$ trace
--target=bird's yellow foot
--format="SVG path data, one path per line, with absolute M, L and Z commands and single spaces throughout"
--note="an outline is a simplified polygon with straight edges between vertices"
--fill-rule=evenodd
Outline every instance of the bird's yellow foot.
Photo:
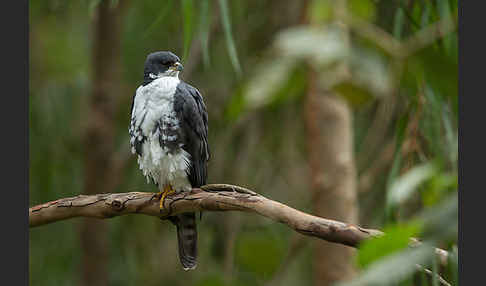
M 164 208 L 164 204 L 163 204 L 166 197 L 171 194 L 176 192 L 172 189 L 171 185 L 165 185 L 163 191 L 158 193 L 158 194 L 160 197 L 160 203 L 159 208 L 162 210 Z

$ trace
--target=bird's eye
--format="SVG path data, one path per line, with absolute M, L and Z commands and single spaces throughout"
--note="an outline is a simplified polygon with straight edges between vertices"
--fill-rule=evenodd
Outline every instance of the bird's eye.
M 170 61 L 164 61 L 163 60 L 162 65 L 169 66 L 171 64 Z

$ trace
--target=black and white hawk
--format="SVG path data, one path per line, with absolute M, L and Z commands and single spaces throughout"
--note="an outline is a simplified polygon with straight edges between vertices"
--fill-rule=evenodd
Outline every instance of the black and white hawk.
M 160 198 L 160 206 L 162 210 L 164 199 L 168 194 L 186 191 L 206 184 L 207 174 L 207 165 L 210 155 L 207 137 L 208 129 L 208 116 L 202 96 L 197 89 L 179 79 L 179 74 L 183 69 L 179 59 L 174 53 L 163 51 L 149 54 L 146 59 L 144 69 L 144 81 L 137 89 L 132 101 L 131 120 L 129 129 L 131 150 L 133 154 L 137 154 L 139 167 L 147 179 L 158 186 Z M 197 233 L 195 213 L 184 213 L 168 218 L 172 223 L 176 225 L 180 260 L 185 270 L 194 269 L 197 264 Z

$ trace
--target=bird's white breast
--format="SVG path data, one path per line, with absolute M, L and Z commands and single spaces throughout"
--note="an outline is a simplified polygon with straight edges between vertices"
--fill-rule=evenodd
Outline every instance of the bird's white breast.
M 140 86 L 137 90 L 135 98 L 132 116 L 135 116 L 136 120 L 135 125 L 140 127 L 141 133 L 137 136 L 145 136 L 146 140 L 142 145 L 142 155 L 137 157 L 139 166 L 147 180 L 151 177 L 159 184 L 159 188 L 163 188 L 165 184 L 170 184 L 177 191 L 190 189 L 191 185 L 187 178 L 187 170 L 190 164 L 190 155 L 181 148 L 170 153 L 168 147 L 160 145 L 160 136 L 165 136 L 160 133 L 160 128 L 155 128 L 158 122 L 162 121 L 168 124 L 161 128 L 179 128 L 179 123 L 174 110 L 174 95 L 180 80 L 176 77 L 162 77 L 145 86 Z M 164 139 L 172 139 L 164 137 Z

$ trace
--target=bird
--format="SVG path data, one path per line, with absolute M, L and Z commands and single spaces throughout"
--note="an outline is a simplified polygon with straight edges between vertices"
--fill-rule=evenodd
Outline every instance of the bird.
M 153 183 L 158 187 L 159 207 L 163 209 L 166 196 L 190 190 L 206 184 L 207 178 L 207 163 L 210 157 L 210 151 L 208 141 L 208 115 L 202 95 L 197 89 L 179 78 L 179 73 L 184 70 L 180 58 L 170 51 L 158 51 L 149 54 L 145 59 L 143 81 L 133 96 L 129 129 L 131 153 L 136 155 L 139 168 L 147 179 L 147 183 Z M 178 250 L 179 258 L 184 270 L 191 270 L 197 267 L 197 233 L 196 216 L 194 211 L 167 217 L 177 228 Z

